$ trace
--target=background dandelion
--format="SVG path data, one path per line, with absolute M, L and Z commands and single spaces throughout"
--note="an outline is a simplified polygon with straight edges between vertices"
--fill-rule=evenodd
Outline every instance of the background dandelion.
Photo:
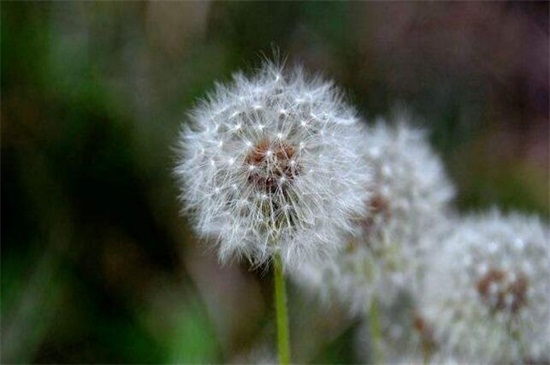
M 451 230 L 447 239 L 441 242 L 441 250 L 434 250 L 431 262 L 427 267 L 424 286 L 418 295 L 418 308 L 422 316 L 433 329 L 440 354 L 452 356 L 463 361 L 489 363 L 545 361 L 550 343 L 546 333 L 550 317 L 550 284 L 547 279 L 550 274 L 550 229 L 537 218 L 514 214 L 505 216 L 494 210 L 487 214 L 466 217 Z
M 339 299 L 359 312 L 368 310 L 374 299 L 390 304 L 401 290 L 413 290 L 420 277 L 426 252 L 430 249 L 428 237 L 436 234 L 445 226 L 454 193 L 454 188 L 447 177 L 442 161 L 430 146 L 425 132 L 414 127 L 411 117 L 404 114 L 397 114 L 392 121 L 380 119 L 368 130 L 363 149 L 363 157 L 373 169 L 374 175 L 372 184 L 364 187 L 372 192 L 371 197 L 363 202 L 369 207 L 368 214 L 358 220 L 359 231 L 353 238 L 349 238 L 347 248 L 341 251 L 338 257 L 321 265 L 317 263 L 303 264 L 295 272 L 296 279 L 306 290 L 319 292 L 323 298 Z

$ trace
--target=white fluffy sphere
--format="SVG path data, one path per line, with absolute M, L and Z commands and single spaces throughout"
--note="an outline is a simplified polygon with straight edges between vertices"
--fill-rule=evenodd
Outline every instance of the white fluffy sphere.
M 442 354 L 449 353 L 465 362 L 474 363 L 525 363 L 549 360 L 550 342 L 548 331 L 550 319 L 550 238 L 548 226 L 542 223 L 539 218 L 513 214 L 505 216 L 495 210 L 485 215 L 473 215 L 456 224 L 445 240 L 440 242 L 441 250 L 434 250 L 426 276 L 425 286 L 418 296 L 419 308 L 423 317 L 432 328 Z
M 318 291 L 326 298 L 335 296 L 346 299 L 355 311 L 367 311 L 373 298 L 389 304 L 402 289 L 413 287 L 418 280 L 422 267 L 428 237 L 439 233 L 440 227 L 444 227 L 450 203 L 454 195 L 454 188 L 447 177 L 442 161 L 429 145 L 425 133 L 410 125 L 409 116 L 402 114 L 390 123 L 380 119 L 368 131 L 362 157 L 372 166 L 374 177 L 370 188 L 372 192 L 371 199 L 367 202 L 370 214 L 360 219 L 361 230 L 335 260 L 319 265 L 315 263 L 300 266 L 294 275 L 298 282 L 311 289 Z
M 222 260 L 244 256 L 257 265 L 269 260 L 274 252 L 279 251 L 286 268 L 305 259 L 315 259 L 333 253 L 344 244 L 343 236 L 354 230 L 353 218 L 366 214 L 365 202 L 369 197 L 370 170 L 360 153 L 365 134 L 352 108 L 342 101 L 342 96 L 332 84 L 318 78 L 309 80 L 299 68 L 288 71 L 266 62 L 255 76 L 234 75 L 232 82 L 226 85 L 217 85 L 216 90 L 190 113 L 190 122 L 183 129 L 180 136 L 181 152 L 176 170 L 182 189 L 181 197 L 188 209 L 192 210 L 196 229 L 202 235 L 215 236 L 219 245 L 219 255 Z

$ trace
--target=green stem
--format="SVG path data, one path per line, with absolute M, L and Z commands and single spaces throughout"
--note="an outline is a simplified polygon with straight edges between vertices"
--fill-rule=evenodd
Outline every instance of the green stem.
M 380 311 L 379 304 L 376 298 L 374 298 L 371 303 L 369 313 L 369 317 L 370 333 L 372 350 L 373 354 L 372 358 L 373 364 L 382 364 L 384 360 L 381 350 L 381 344 L 382 336 L 380 318 Z
M 422 348 L 423 364 L 429 364 L 430 362 L 431 355 L 433 346 L 433 343 L 428 339 L 422 338 L 422 342 L 421 344 Z
M 286 291 L 281 258 L 280 254 L 276 252 L 274 259 L 274 273 L 275 295 L 275 300 L 277 319 L 278 347 L 279 361 L 281 365 L 286 365 L 290 364 L 290 351 L 289 340 L 288 319 L 286 303 Z

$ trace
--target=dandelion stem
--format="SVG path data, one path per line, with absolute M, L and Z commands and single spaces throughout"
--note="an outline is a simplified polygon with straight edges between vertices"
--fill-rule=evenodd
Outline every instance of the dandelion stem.
M 274 256 L 274 272 L 275 294 L 275 301 L 277 318 L 278 348 L 279 361 L 281 365 L 286 365 L 290 364 L 290 351 L 289 340 L 288 319 L 286 303 L 286 291 L 281 258 L 280 253 L 276 253 Z
M 380 310 L 378 300 L 374 298 L 370 306 L 369 315 L 370 335 L 371 339 L 372 359 L 372 364 L 382 364 L 384 360 L 381 350 L 381 336 L 382 338 L 380 319 Z

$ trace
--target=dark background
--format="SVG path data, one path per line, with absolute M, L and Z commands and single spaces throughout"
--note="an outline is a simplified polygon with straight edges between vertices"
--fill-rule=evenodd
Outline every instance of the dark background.
M 264 356 L 275 360 L 271 280 L 269 273 L 250 270 L 246 263 L 222 267 L 207 242 L 197 240 L 179 209 L 173 173 L 177 132 L 187 110 L 219 80 L 229 80 L 232 71 L 253 69 L 276 49 L 292 63 L 298 62 L 337 81 L 367 121 L 406 105 L 432 133 L 432 140 L 460 192 L 455 206 L 463 211 L 500 207 L 549 216 L 549 2 L 259 2 L 1 2 L 1 217 L 1 363 L 91 363 L 258 362 Z M 292 285 L 289 289 L 293 356 L 295 362 L 346 363 L 358 361 L 353 347 L 357 321 L 346 319 L 343 307 L 322 308 Z

